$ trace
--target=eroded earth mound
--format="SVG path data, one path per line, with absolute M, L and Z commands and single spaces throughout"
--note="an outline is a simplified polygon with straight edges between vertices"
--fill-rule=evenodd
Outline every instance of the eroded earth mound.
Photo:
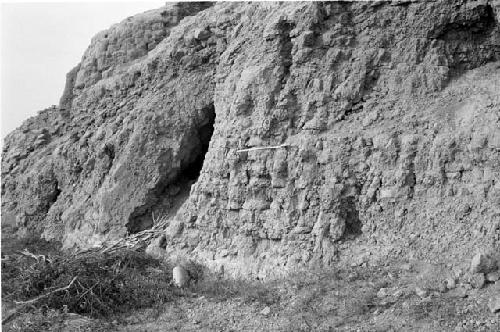
M 37 234 L 47 239 L 61 241 L 66 249 L 99 245 L 151 227 L 158 216 L 169 219 L 161 251 L 198 259 L 215 268 L 222 266 L 231 273 L 254 277 L 277 276 L 302 265 L 328 265 L 340 260 L 359 265 L 397 255 L 438 261 L 470 257 L 473 250 L 499 250 L 500 234 L 500 1 L 448 1 L 241 3 L 176 3 L 129 18 L 94 37 L 79 65 L 69 73 L 60 105 L 42 111 L 6 137 L 2 157 L 2 223 L 14 225 L 20 234 Z

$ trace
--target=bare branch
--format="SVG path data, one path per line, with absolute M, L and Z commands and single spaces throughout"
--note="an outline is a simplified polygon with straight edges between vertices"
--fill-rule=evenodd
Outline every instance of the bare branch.
M 31 253 L 26 247 L 23 251 L 19 251 L 18 253 L 24 256 L 33 258 L 34 259 L 38 262 L 41 258 L 44 262 L 45 261 L 50 263 L 51 261 L 44 255 L 38 255 Z
M 280 144 L 282 145 L 264 147 L 256 147 L 244 149 L 238 150 L 236 151 L 237 153 L 253 151 L 271 149 L 277 149 L 287 147 L 291 145 L 287 144 Z
M 16 305 L 24 305 L 33 303 L 39 301 L 39 300 L 49 296 L 54 293 L 66 290 L 68 290 L 73 284 L 77 279 L 77 277 L 74 277 L 68 285 L 64 287 L 56 289 L 47 293 L 30 300 L 26 301 L 15 302 Z

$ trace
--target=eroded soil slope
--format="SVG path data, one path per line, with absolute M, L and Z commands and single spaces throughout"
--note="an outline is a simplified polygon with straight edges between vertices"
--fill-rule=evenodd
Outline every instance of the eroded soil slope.
M 196 258 L 214 269 L 224 266 L 226 273 L 262 278 L 284 274 L 298 266 L 327 266 L 337 261 L 374 262 L 388 255 L 406 255 L 434 260 L 468 258 L 475 249 L 498 250 L 500 207 L 500 119 L 499 81 L 500 7 L 498 1 L 263 3 L 174 4 L 130 18 L 95 37 L 80 63 L 68 76 L 68 83 L 59 107 L 44 110 L 7 137 L 2 159 L 2 219 L 23 233 L 30 232 L 63 242 L 65 248 L 95 246 L 151 227 L 155 216 L 167 215 L 169 227 L 157 253 L 169 257 L 175 254 Z M 274 149 L 247 149 L 280 146 Z

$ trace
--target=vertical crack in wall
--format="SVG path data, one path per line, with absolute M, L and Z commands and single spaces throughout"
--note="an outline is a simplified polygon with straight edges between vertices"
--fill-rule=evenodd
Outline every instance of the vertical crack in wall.
M 47 213 L 55 202 L 56 202 L 58 198 L 62 191 L 59 186 L 59 183 L 56 179 L 53 183 L 53 189 L 50 193 L 47 198 L 45 213 Z
M 283 69 L 282 84 L 285 84 L 287 80 L 290 75 L 290 68 L 293 64 L 292 53 L 293 44 L 290 36 L 291 30 L 296 26 L 293 23 L 284 21 L 285 22 L 280 22 L 279 27 L 280 32 L 279 39 L 279 53 L 281 62 Z
M 348 239 L 357 237 L 362 234 L 362 223 L 359 217 L 359 212 L 356 206 L 356 203 L 354 197 L 346 197 L 341 200 L 340 207 L 341 215 L 344 219 L 346 223 L 346 228 L 343 236 Z

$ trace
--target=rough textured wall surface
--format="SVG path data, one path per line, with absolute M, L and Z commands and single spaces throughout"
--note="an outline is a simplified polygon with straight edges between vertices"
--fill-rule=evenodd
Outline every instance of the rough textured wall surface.
M 340 260 L 356 265 L 400 255 L 437 260 L 463 257 L 476 248 L 500 249 L 500 5 L 498 1 L 369 2 L 179 4 L 135 16 L 97 35 L 69 79 L 59 107 L 44 110 L 6 138 L 2 162 L 2 218 L 25 231 L 62 241 L 65 248 L 93 246 L 151 227 L 154 214 L 169 217 L 169 226 L 157 254 L 193 256 L 212 267 L 251 277 L 266 277 L 282 274 L 300 265 L 327 265 Z M 251 149 L 279 146 L 274 149 Z

